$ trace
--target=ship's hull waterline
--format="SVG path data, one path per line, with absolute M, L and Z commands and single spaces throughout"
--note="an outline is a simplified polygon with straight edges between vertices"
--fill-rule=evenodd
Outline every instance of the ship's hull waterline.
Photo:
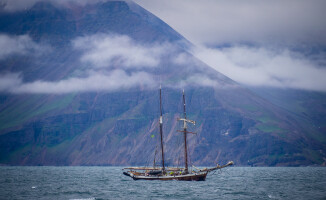
M 187 181 L 205 181 L 206 179 L 207 173 L 201 173 L 197 174 L 189 174 L 185 175 L 169 176 L 171 175 L 163 176 L 140 176 L 132 175 L 130 176 L 134 179 L 133 180 L 168 180 Z

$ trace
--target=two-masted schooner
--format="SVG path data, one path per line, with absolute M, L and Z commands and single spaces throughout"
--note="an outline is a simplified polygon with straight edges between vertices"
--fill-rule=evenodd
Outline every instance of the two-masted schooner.
M 164 156 L 163 133 L 163 125 L 162 106 L 162 102 L 161 87 L 160 90 L 160 114 L 159 123 L 160 129 L 160 141 L 162 161 L 162 166 L 160 167 L 152 166 L 154 167 L 129 167 L 122 169 L 124 170 L 123 174 L 132 178 L 135 180 L 168 180 L 191 181 L 205 181 L 208 173 L 218 169 L 233 165 L 233 161 L 230 161 L 226 164 L 221 166 L 217 165 L 216 167 L 199 169 L 194 166 L 195 170 L 189 170 L 188 165 L 187 135 L 188 133 L 192 133 L 187 131 L 187 123 L 196 124 L 196 122 L 192 120 L 187 119 L 186 112 L 186 107 L 184 89 L 183 92 L 183 98 L 184 118 L 176 119 L 183 122 L 183 130 L 178 132 L 183 132 L 184 140 L 184 152 L 185 166 L 181 168 L 179 167 L 166 167 L 164 161 Z

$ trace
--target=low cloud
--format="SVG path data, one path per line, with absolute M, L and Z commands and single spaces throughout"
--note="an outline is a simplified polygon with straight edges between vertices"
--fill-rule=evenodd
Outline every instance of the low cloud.
M 195 74 L 191 76 L 190 76 L 183 80 L 178 80 L 177 82 L 173 83 L 166 83 L 166 86 L 172 88 L 182 88 L 200 86 L 207 87 L 220 88 L 218 89 L 226 88 L 230 88 L 231 86 L 232 85 L 224 86 L 220 85 L 218 81 L 213 79 L 212 79 L 206 75 L 202 74 Z
M 200 73 L 199 68 L 195 73 L 190 76 L 174 80 L 173 84 L 169 84 L 171 80 L 158 80 L 155 74 L 158 70 L 152 68 L 162 67 L 166 64 L 170 64 L 174 67 L 180 67 L 189 66 L 196 67 L 196 60 L 190 54 L 184 53 L 180 53 L 174 45 L 169 43 L 159 44 L 141 44 L 124 35 L 108 34 L 95 34 L 95 35 L 80 37 L 72 40 L 72 51 L 79 52 L 80 57 L 75 62 L 80 62 L 81 68 L 77 68 L 70 78 L 54 81 L 47 81 L 39 79 L 29 82 L 24 82 L 24 74 L 20 73 L 6 73 L 0 76 L 0 92 L 4 92 L 16 94 L 26 93 L 37 94 L 60 94 L 76 92 L 102 91 L 109 92 L 134 88 L 152 89 L 158 86 L 160 81 L 167 87 L 182 88 L 187 86 L 222 87 L 217 80 L 212 79 L 205 73 Z M 9 39 L 9 43 L 16 44 L 16 49 L 2 53 L 3 56 L 12 53 L 26 53 L 31 50 L 42 47 L 35 43 L 27 36 L 18 36 L 14 38 L 7 36 L 2 37 Z M 9 47 L 13 45 L 6 45 Z
M 90 72 L 89 76 L 84 78 L 79 78 L 75 77 L 54 82 L 38 80 L 33 82 L 28 83 L 24 83 L 20 74 L 11 73 L 0 76 L 0 92 L 21 93 L 27 93 L 50 94 L 60 94 L 76 92 L 103 91 L 111 92 L 112 91 L 116 91 L 122 89 L 127 89 L 135 87 L 141 87 L 146 89 L 150 89 L 158 86 L 150 74 L 143 72 L 139 72 L 128 74 L 121 70 L 115 70 L 107 74 L 104 74 L 96 72 Z
M 287 88 L 291 88 L 321 91 L 326 91 L 326 68 L 319 65 L 318 63 L 325 63 L 325 58 L 321 56 L 319 61 L 313 61 L 300 53 L 291 51 L 286 49 L 280 50 L 274 50 L 261 47 L 235 46 L 234 47 L 220 48 L 202 48 L 194 50 L 196 57 L 197 57 L 218 71 L 240 83 L 251 86 L 267 86 Z
M 20 85 L 21 85 L 22 81 L 21 76 L 19 73 L 8 73 L 4 74 L 0 74 L 0 92 L 10 92 L 15 88 Z
M 33 53 L 35 54 L 39 54 L 46 49 L 48 48 L 46 47 L 38 44 L 33 41 L 28 35 L 12 36 L 4 34 L 0 34 L 0 59 L 2 59 L 8 56 L 15 54 L 29 54 Z
M 21 74 L 17 73 L 9 73 L 0 75 L 0 92 L 16 94 L 63 94 L 77 92 L 91 92 L 98 91 L 111 92 L 133 88 L 152 89 L 158 88 L 159 82 L 152 74 L 144 72 L 136 72 L 129 74 L 122 70 L 114 70 L 105 74 L 93 71 L 89 72 L 89 76 L 81 78 L 79 77 L 74 77 L 58 81 L 46 81 L 38 80 L 31 82 L 24 82 Z M 203 74 L 195 74 L 182 80 L 178 80 L 172 83 L 168 80 L 163 82 L 164 87 L 177 88 L 185 88 L 191 86 L 193 87 L 198 86 L 218 88 L 229 88 L 229 86 L 223 86 L 218 83 L 219 82 Z
M 193 63 L 196 62 L 191 55 L 184 53 L 179 53 L 181 54 L 176 54 L 172 59 L 171 61 L 175 64 L 178 65 L 188 65 Z
M 96 34 L 96 35 L 81 37 L 78 38 L 73 41 L 73 45 L 75 49 L 84 51 L 81 60 L 82 62 L 87 63 L 91 66 L 97 68 L 104 68 L 115 67 L 127 69 L 130 68 L 139 68 L 156 67 L 159 65 L 161 57 L 166 51 L 166 45 L 154 45 L 148 46 L 137 43 L 129 37 L 124 35 L 104 34 Z

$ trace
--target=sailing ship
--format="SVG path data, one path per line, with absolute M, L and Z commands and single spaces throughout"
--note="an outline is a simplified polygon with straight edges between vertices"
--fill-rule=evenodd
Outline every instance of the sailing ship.
M 179 131 L 183 133 L 184 145 L 184 159 L 185 166 L 181 168 L 179 167 L 165 167 L 164 156 L 163 133 L 163 126 L 162 103 L 162 97 L 161 86 L 160 88 L 160 115 L 159 122 L 160 138 L 160 142 L 162 161 L 162 166 L 160 167 L 155 166 L 151 167 L 131 167 L 123 168 L 124 171 L 123 174 L 130 177 L 134 180 L 167 180 L 190 181 L 205 181 L 207 174 L 216 170 L 224 168 L 233 165 L 233 161 L 230 161 L 226 164 L 221 166 L 217 164 L 217 166 L 210 168 L 206 168 L 200 169 L 194 166 L 192 166 L 196 169 L 189 170 L 188 163 L 187 135 L 192 132 L 187 131 L 187 124 L 189 123 L 195 125 L 196 123 L 195 121 L 187 119 L 186 111 L 185 94 L 183 89 L 183 98 L 184 118 L 178 118 L 177 120 L 183 122 L 183 130 Z M 154 161 L 155 164 L 155 158 Z

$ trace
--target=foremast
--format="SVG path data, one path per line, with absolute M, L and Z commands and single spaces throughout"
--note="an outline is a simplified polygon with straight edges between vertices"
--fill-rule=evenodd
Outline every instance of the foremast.
M 184 114 L 184 118 L 180 118 L 177 120 L 182 121 L 183 121 L 183 131 L 178 131 L 184 133 L 184 149 L 185 165 L 185 173 L 187 174 L 189 173 L 188 166 L 188 158 L 187 141 L 187 134 L 193 132 L 188 132 L 187 129 L 187 123 L 191 123 L 195 125 L 196 122 L 192 120 L 188 120 L 186 115 L 186 111 L 185 94 L 183 89 L 183 100 Z

